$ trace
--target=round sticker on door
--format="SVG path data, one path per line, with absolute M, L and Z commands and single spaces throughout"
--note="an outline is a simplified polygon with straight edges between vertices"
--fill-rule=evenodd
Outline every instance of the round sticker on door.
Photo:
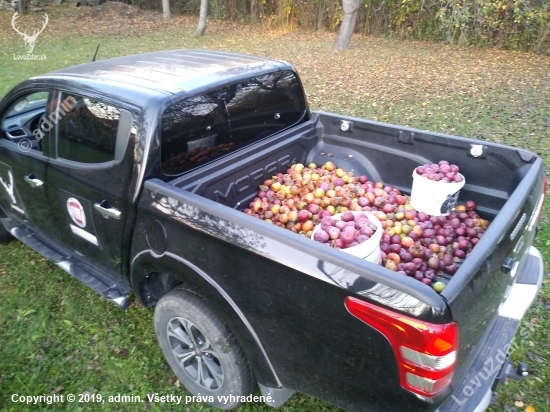
M 86 219 L 83 206 L 81 204 L 77 199 L 73 198 L 69 198 L 67 201 L 67 209 L 69 214 L 71 218 L 78 226 L 82 227 L 86 227 Z

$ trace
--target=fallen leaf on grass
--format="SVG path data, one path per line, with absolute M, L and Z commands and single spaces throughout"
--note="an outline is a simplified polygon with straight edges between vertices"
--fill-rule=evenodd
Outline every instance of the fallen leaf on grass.
M 123 357 L 127 355 L 128 354 L 128 350 L 126 349 L 121 349 L 121 350 L 117 352 L 117 354 L 119 357 Z
M 64 389 L 64 387 L 65 386 L 61 385 L 57 387 L 53 390 L 52 390 L 51 394 L 56 394 L 60 392 L 60 391 Z

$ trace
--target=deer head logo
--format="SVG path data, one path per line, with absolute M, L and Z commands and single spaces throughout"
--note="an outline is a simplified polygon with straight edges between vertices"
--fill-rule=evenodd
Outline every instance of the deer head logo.
M 45 28 L 49 20 L 48 16 L 46 13 L 42 28 L 39 30 L 34 30 L 32 35 L 28 35 L 26 31 L 25 32 L 21 32 L 18 27 L 16 21 L 19 15 L 16 11 L 12 18 L 12 26 L 17 33 L 20 34 L 25 42 L 25 46 L 28 54 L 32 53 L 37 39 L 39 35 Z

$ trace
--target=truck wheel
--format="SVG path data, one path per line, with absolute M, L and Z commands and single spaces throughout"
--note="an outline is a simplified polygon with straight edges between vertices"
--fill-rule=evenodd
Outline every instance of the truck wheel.
M 11 234 L 5 229 L 4 225 L 0 222 L 0 244 L 9 242 L 9 241 L 13 240 L 13 238 Z
M 195 396 L 200 396 L 202 402 L 221 409 L 232 409 L 242 403 L 235 399 L 223 398 L 232 395 L 236 397 L 249 395 L 254 390 L 254 382 L 252 374 L 243 351 L 232 333 L 213 309 L 208 306 L 201 298 L 182 288 L 175 288 L 160 299 L 155 309 L 154 324 L 159 343 L 170 366 L 181 383 Z

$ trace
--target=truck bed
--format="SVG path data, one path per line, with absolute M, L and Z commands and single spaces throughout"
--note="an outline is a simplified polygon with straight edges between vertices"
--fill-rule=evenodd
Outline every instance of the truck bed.
M 535 232 L 534 226 L 542 201 L 542 160 L 524 150 L 468 139 L 314 111 L 311 120 L 203 166 L 169 182 L 147 180 L 139 206 L 140 221 L 158 219 L 167 231 L 169 252 L 182 257 L 205 270 L 216 284 L 233 299 L 257 335 L 257 342 L 243 344 L 245 350 L 259 344 L 269 362 L 265 369 L 265 384 L 296 389 L 353 410 L 359 402 L 369 402 L 374 410 L 399 404 L 420 410 L 433 410 L 451 394 L 451 389 L 432 403 L 426 403 L 400 389 L 389 345 L 376 333 L 361 330 L 364 325 L 357 321 L 355 337 L 339 327 L 340 322 L 354 322 L 343 306 L 344 296 L 354 296 L 433 323 L 458 322 L 460 329 L 460 343 L 457 368 L 453 379 L 452 392 L 459 393 L 479 366 L 514 335 L 523 313 L 504 312 L 502 303 L 516 281 L 540 287 L 540 266 L 531 247 Z M 440 295 L 422 283 L 241 213 L 257 193 L 259 184 L 296 162 L 322 164 L 330 160 L 340 167 L 399 188 L 403 193 L 410 193 L 413 169 L 420 164 L 436 162 L 442 159 L 458 164 L 466 180 L 458 201 L 475 200 L 479 215 L 492 222 L 490 227 L 454 276 L 447 276 L 448 285 Z M 331 375 L 337 370 L 343 377 L 331 381 L 340 391 L 323 389 L 325 379 L 317 376 L 306 382 L 292 373 L 294 368 Z M 291 342 L 284 342 L 274 335 L 268 319 L 273 316 L 292 316 L 284 333 Z M 439 410 L 456 410 L 456 404 L 466 409 L 487 394 L 488 380 L 484 389 L 465 399 L 464 403 L 447 401 Z M 324 344 L 303 354 L 294 341 L 301 333 Z M 366 384 L 379 396 L 372 399 L 362 389 Z M 302 357 L 308 354 L 318 361 L 315 369 Z M 340 127 L 342 119 L 351 123 L 350 131 L 343 132 Z M 331 342 L 339 332 L 347 344 Z M 320 331 L 324 322 L 332 328 L 331 333 Z M 343 378 L 351 374 L 360 375 L 356 382 Z M 182 223 L 178 231 L 172 228 L 174 218 Z M 132 254 L 137 255 L 140 247 L 137 241 Z M 173 241 L 184 232 L 189 237 Z M 505 266 L 512 265 L 515 278 Z

